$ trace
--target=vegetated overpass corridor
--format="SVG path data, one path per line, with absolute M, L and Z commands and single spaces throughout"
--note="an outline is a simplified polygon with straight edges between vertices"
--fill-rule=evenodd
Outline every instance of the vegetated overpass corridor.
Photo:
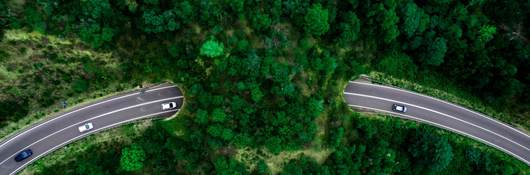
M 464 135 L 494 147 L 519 159 L 530 166 L 530 136 L 506 124 L 460 106 L 427 96 L 404 90 L 386 86 L 379 85 L 358 81 L 351 81 L 347 86 L 344 92 L 344 97 L 350 107 L 355 108 L 396 115 L 402 118 L 414 120 L 432 125 Z M 392 104 L 401 104 L 408 108 L 405 113 L 400 113 L 392 111 Z
M 176 87 L 165 83 L 160 85 L 111 97 L 89 104 L 83 105 L 40 122 L 24 129 L 18 133 L 14 134 L 0 142 L 0 175 L 9 175 L 14 174 L 41 157 L 74 141 L 82 138 L 99 131 L 112 128 L 123 124 L 142 119 L 158 116 L 167 117 L 175 114 L 182 106 L 184 100 L 181 91 Z M 26 149 L 30 149 L 34 152 L 32 156 L 20 162 L 16 162 L 14 158 L 17 154 Z M 78 127 L 90 121 L 93 125 L 93 129 L 87 131 L 82 133 L 78 130 Z M 168 110 L 162 110 L 161 103 L 176 102 L 176 107 Z

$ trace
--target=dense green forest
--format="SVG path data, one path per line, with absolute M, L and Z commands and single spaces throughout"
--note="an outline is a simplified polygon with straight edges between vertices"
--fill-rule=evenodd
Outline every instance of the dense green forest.
M 530 46 L 528 42 L 530 1 L 474 0 L 469 1 L 441 0 L 434 1 L 390 0 L 357 1 L 262 0 L 83 0 L 75 1 L 53 0 L 0 1 L 0 32 L 5 36 L 0 49 L 0 123 L 20 119 L 29 113 L 29 104 L 37 103 L 44 107 L 53 105 L 63 98 L 104 88 L 110 83 L 128 83 L 173 81 L 186 92 L 186 105 L 177 118 L 169 123 L 159 122 L 131 145 L 96 145 L 83 157 L 86 161 L 68 162 L 47 168 L 44 174 L 67 172 L 74 174 L 128 174 L 132 172 L 152 174 L 269 174 L 271 168 L 266 160 L 242 161 L 234 158 L 241 148 L 259 149 L 272 154 L 314 148 L 332 151 L 321 163 L 306 155 L 287 161 L 281 174 L 469 174 L 523 174 L 529 171 L 526 165 L 473 144 L 458 142 L 455 136 L 427 127 L 392 119 L 373 120 L 349 110 L 342 100 L 342 89 L 347 81 L 372 70 L 409 80 L 443 77 L 457 83 L 463 91 L 476 95 L 490 105 L 514 115 L 512 119 L 526 126 L 530 113 Z M 45 38 L 40 43 L 6 41 L 10 32 L 15 29 L 36 32 L 64 39 L 77 39 L 83 42 L 67 46 L 52 47 Z M 106 53 L 112 56 L 101 58 L 69 53 L 73 49 Z M 17 55 L 27 55 L 28 49 L 40 53 L 25 62 L 16 61 Z

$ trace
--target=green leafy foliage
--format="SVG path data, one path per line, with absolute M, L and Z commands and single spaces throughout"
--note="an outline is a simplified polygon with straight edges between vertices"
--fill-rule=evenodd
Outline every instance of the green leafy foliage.
M 72 85 L 72 89 L 76 92 L 83 92 L 87 90 L 89 86 L 87 81 L 82 79 L 81 79 L 74 81 Z
M 376 67 L 379 70 L 385 72 L 394 76 L 411 79 L 414 79 L 415 75 L 417 72 L 417 66 L 415 65 L 410 57 L 404 54 L 395 54 L 391 55 L 388 55 L 383 58 L 378 64 Z
M 270 160 L 261 159 L 248 162 L 235 159 L 241 149 L 250 149 L 282 155 L 312 148 L 330 148 L 330 154 L 321 157 L 318 163 L 308 156 L 288 160 L 281 174 L 464 174 L 468 173 L 487 174 L 516 173 L 523 174 L 528 171 L 511 160 L 481 150 L 465 152 L 471 146 L 456 142 L 445 134 L 434 132 L 429 135 L 422 135 L 415 125 L 394 120 L 370 120 L 349 110 L 342 101 L 341 94 L 345 82 L 375 69 L 397 77 L 411 80 L 433 72 L 460 83 L 463 90 L 473 92 L 488 102 L 507 110 L 525 124 L 528 105 L 528 55 L 528 3 L 522 0 L 512 1 L 399 1 L 391 0 L 379 1 L 314 1 L 292 0 L 256 1 L 231 0 L 221 1 L 171 1 L 167 0 L 125 1 L 93 0 L 58 3 L 54 0 L 28 0 L 16 9 L 10 4 L 0 8 L 9 10 L 0 12 L 0 25 L 45 33 L 62 38 L 79 38 L 90 47 L 119 59 L 101 59 L 93 52 L 84 56 L 71 56 L 77 53 L 84 53 L 90 48 L 81 44 L 73 46 L 49 46 L 47 37 L 24 47 L 3 46 L 0 50 L 0 113 L 2 120 L 18 120 L 29 113 L 29 107 L 17 108 L 12 107 L 34 105 L 51 106 L 63 98 L 100 89 L 111 83 L 130 83 L 172 81 L 186 91 L 186 104 L 179 116 L 170 121 L 156 122 L 145 131 L 145 135 L 133 142 L 145 152 L 140 173 L 159 174 L 246 174 L 250 172 L 267 173 L 278 170 L 268 166 Z M 131 174 L 118 164 L 120 143 L 90 147 L 97 156 L 85 156 L 82 163 L 69 162 L 46 169 L 49 174 L 82 174 L 90 170 L 95 174 Z M 58 53 L 55 49 L 64 48 L 75 52 Z M 17 62 L 15 58 L 26 58 L 25 54 L 32 54 L 27 60 Z M 464 155 L 469 157 L 471 163 L 462 160 Z M 19 44 L 17 40 L 9 44 Z
M 46 30 L 46 25 L 44 22 L 43 18 L 39 13 L 34 7 L 29 7 L 24 10 L 24 18 L 25 18 L 24 22 L 34 30 L 36 31 L 43 32 Z
M 484 25 L 486 26 L 482 26 L 479 31 L 479 39 L 481 42 L 486 43 L 492 39 L 493 39 L 493 36 L 496 32 L 497 31 L 495 27 L 490 25 Z
M 81 51 L 80 46 L 52 37 L 45 36 L 38 34 L 31 34 L 20 31 L 9 31 L 8 34 L 12 37 L 20 37 L 25 39 L 4 38 L 0 43 L 0 87 L 0 127 L 4 127 L 10 122 L 18 121 L 29 115 L 29 111 L 37 111 L 50 108 L 55 109 L 59 107 L 60 102 L 65 100 L 72 96 L 82 96 L 111 86 L 113 82 L 122 79 L 117 73 L 121 69 L 108 65 L 114 65 L 118 63 L 117 59 L 107 54 L 102 54 L 89 49 Z
M 399 36 L 400 32 L 397 25 L 400 19 L 397 15 L 395 10 L 395 6 L 387 7 L 382 3 L 377 3 L 370 8 L 367 15 L 370 19 L 369 24 L 379 26 L 381 26 L 377 35 L 382 37 L 383 43 L 389 44 L 395 40 Z M 387 1 L 390 2 L 392 1 Z
M 308 8 L 307 15 L 306 13 L 304 20 L 305 18 L 306 29 L 305 27 L 306 32 L 310 33 L 317 36 L 325 34 L 329 29 L 329 14 L 328 10 L 323 8 L 321 4 L 313 4 L 309 10 Z
M 268 166 L 264 160 L 259 160 L 257 164 L 256 170 L 255 170 L 257 174 L 271 174 L 270 170 Z
M 385 43 L 389 43 L 393 41 L 398 37 L 400 33 L 397 27 L 397 23 L 399 22 L 399 18 L 396 13 L 393 9 L 389 10 L 385 10 L 384 13 L 384 18 L 382 24 L 382 29 L 386 31 L 386 32 L 383 39 Z
M 412 139 L 413 143 L 409 149 L 410 154 L 411 153 L 412 157 L 418 160 L 417 163 L 421 166 L 427 167 L 429 171 L 434 172 L 438 172 L 445 169 L 450 163 L 453 158 L 452 148 L 447 139 L 436 135 L 433 130 L 429 129 L 420 129 Z
M 97 47 L 101 47 L 105 42 L 107 42 L 111 41 L 114 34 L 114 32 L 112 28 L 104 27 L 98 26 L 100 25 L 93 23 L 89 23 L 91 24 L 87 24 L 81 28 L 80 35 L 81 39 L 91 44 L 91 46 L 97 48 Z
M 411 2 L 405 6 L 404 11 L 404 19 L 403 30 L 405 34 L 409 37 L 413 36 L 416 31 L 419 28 L 421 19 L 423 15 L 424 15 L 422 11 L 415 3 Z
M 319 173 L 318 168 L 319 167 L 317 162 L 313 159 L 305 156 L 302 156 L 301 158 L 289 161 L 285 166 L 283 170 L 282 175 L 294 175 L 313 174 L 317 174 Z
M 208 40 L 201 46 L 200 50 L 200 54 L 211 58 L 220 56 L 223 54 L 224 50 L 224 45 L 214 40 Z
M 213 110 L 212 115 L 212 121 L 217 122 L 222 122 L 226 121 L 227 117 L 223 110 L 218 108 L 217 108 Z
M 0 38 L 3 38 L 4 30 L 8 28 L 9 24 L 13 17 L 12 13 L 11 15 L 11 10 L 9 6 L 7 5 L 6 1 L 2 1 L 1 3 L 0 1 Z
M 223 175 L 243 174 L 248 174 L 246 171 L 246 167 L 240 163 L 235 160 L 231 158 L 219 157 L 214 161 L 214 165 L 216 170 L 216 174 Z
M 145 153 L 142 148 L 137 145 L 132 145 L 129 147 L 127 147 L 121 150 L 120 166 L 123 170 L 128 171 L 136 171 L 142 169 L 144 165 L 145 155 Z
M 423 58 L 423 63 L 427 65 L 432 65 L 437 66 L 443 63 L 444 62 L 444 58 L 448 48 L 447 44 L 447 40 L 441 37 L 437 37 L 432 43 L 428 45 L 426 54 Z
M 261 30 L 266 29 L 271 25 L 272 21 L 269 15 L 267 14 L 265 14 L 258 12 L 254 15 L 252 15 L 251 19 L 252 25 L 254 29 Z
M 93 19 L 100 19 L 100 18 L 109 16 L 112 12 L 111 7 L 109 0 L 87 0 L 85 1 L 81 1 L 82 5 L 81 7 L 83 7 L 82 10 L 84 15 L 91 17 Z
M 355 13 L 351 12 L 348 12 L 345 16 L 345 20 L 346 22 L 340 24 L 341 31 L 340 40 L 344 42 L 351 42 L 355 41 L 359 38 L 360 34 L 361 22 Z
M 152 33 L 157 33 L 169 31 L 174 31 L 179 29 L 181 24 L 177 21 L 176 17 L 176 13 L 172 10 L 167 10 L 160 14 L 157 14 L 155 10 L 149 10 L 144 12 L 142 17 L 144 26 L 143 25 L 143 29 L 145 32 Z
M 159 0 L 144 0 L 144 3 L 152 5 L 158 5 L 159 4 Z

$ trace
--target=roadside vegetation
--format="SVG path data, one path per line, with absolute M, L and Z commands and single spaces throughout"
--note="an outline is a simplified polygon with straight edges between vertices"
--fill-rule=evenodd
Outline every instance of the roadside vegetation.
M 21 174 L 74 174 L 74 172 L 88 172 L 92 169 L 100 169 L 96 165 L 103 165 L 100 161 L 104 160 L 87 153 L 92 152 L 99 156 L 104 155 L 110 156 L 120 154 L 120 150 L 132 144 L 134 140 L 140 138 L 147 129 L 153 125 L 152 121 L 145 120 L 132 124 L 128 124 L 118 128 L 101 132 L 97 134 L 89 136 L 57 150 L 54 153 L 44 157 L 37 161 L 20 173 Z M 76 166 L 71 166 L 68 171 L 63 171 L 66 169 L 61 169 L 50 171 L 50 167 L 57 166 L 65 166 L 72 163 Z M 120 162 L 119 156 L 113 156 L 114 158 L 107 160 Z M 111 162 L 110 164 L 115 164 L 115 162 Z M 113 159 L 117 157 L 119 159 Z M 78 161 L 82 159 L 84 161 Z
M 80 172 L 95 172 L 111 174 L 130 174 L 131 170 L 140 174 L 190 173 L 195 174 L 207 170 L 222 174 L 346 174 L 369 174 L 385 172 L 391 172 L 403 174 L 453 174 L 457 172 L 461 174 L 530 174 L 527 165 L 495 149 L 461 136 L 426 125 L 389 116 L 374 114 L 362 114 L 354 112 L 340 117 L 334 117 L 334 123 L 340 123 L 328 127 L 323 145 L 313 145 L 300 150 L 282 151 L 278 154 L 272 154 L 266 150 L 249 148 L 234 149 L 232 157 L 219 158 L 212 162 L 208 162 L 197 156 L 206 153 L 197 149 L 185 137 L 168 134 L 163 128 L 172 122 L 159 120 L 124 127 L 88 137 L 38 161 L 20 174 L 54 174 L 61 173 L 72 174 Z M 337 108 L 342 110 L 349 111 L 347 105 Z M 418 164 L 413 169 L 409 169 L 412 164 Z M 130 152 L 136 150 L 135 154 Z
M 529 173 L 527 165 L 499 151 L 477 142 L 434 127 L 390 116 L 354 113 L 344 116 L 350 123 L 342 123 L 344 127 L 330 127 L 328 138 L 328 149 L 333 149 L 332 153 L 322 163 L 308 156 L 301 156 L 296 159 L 290 159 L 283 167 L 283 171 L 279 174 L 373 174 L 386 173 L 409 174 L 456 174 L 503 174 L 525 174 Z
M 516 127 L 530 134 L 530 120 L 528 120 L 528 113 L 520 113 L 510 108 L 500 108 L 492 106 L 494 104 L 487 103 L 483 103 L 480 98 L 477 97 L 457 86 L 457 82 L 452 81 L 435 74 L 422 74 L 422 76 L 417 78 L 414 82 L 403 79 L 397 78 L 388 74 L 373 71 L 369 75 L 373 83 L 393 86 L 409 90 L 434 97 L 463 106 L 491 117 Z
M 84 46 L 77 40 L 69 40 L 41 34 L 37 32 L 30 33 L 19 30 L 12 30 L 5 32 L 4 38 L 0 43 L 0 92 L 0 138 L 3 138 L 11 133 L 39 120 L 52 113 L 60 111 L 63 107 L 63 101 L 68 108 L 82 102 L 86 103 L 88 99 L 94 99 L 113 94 L 120 91 L 133 88 L 133 82 L 122 83 L 118 73 L 120 62 L 110 53 L 104 53 L 96 52 Z
M 132 174 L 266 174 L 273 173 L 298 174 L 321 173 L 372 174 L 513 174 L 528 174 L 529 168 L 519 161 L 477 143 L 432 127 L 399 120 L 352 112 L 344 103 L 342 93 L 345 83 L 361 74 L 376 70 L 413 82 L 425 75 L 436 73 L 452 82 L 458 82 L 458 88 L 487 103 L 520 114 L 506 119 L 524 126 L 529 116 L 529 48 L 527 39 L 529 4 L 525 1 L 417 1 L 405 0 L 363 1 L 275 0 L 271 1 L 237 0 L 212 1 L 164 0 L 124 1 L 92 0 L 67 2 L 51 0 L 0 1 L 0 29 L 6 39 L 12 30 L 31 31 L 57 37 L 78 39 L 83 44 L 81 48 L 109 54 L 113 58 L 110 65 L 91 57 L 44 55 L 42 61 L 60 60 L 64 64 L 77 63 L 78 67 L 57 78 L 51 70 L 30 76 L 44 76 L 27 83 L 29 87 L 20 87 L 30 101 L 51 105 L 68 95 L 73 96 L 103 88 L 114 82 L 158 82 L 168 79 L 178 84 L 187 94 L 185 107 L 175 119 L 157 122 L 129 142 L 86 143 L 87 149 L 79 160 L 66 156 L 65 161 L 55 164 L 37 163 L 36 174 Z M 6 121 L 17 120 L 29 114 L 27 110 L 6 110 Z M 16 70 L 6 67 L 2 76 L 18 81 Z M 62 90 L 61 95 L 38 99 L 56 89 Z M 2 92 L 6 100 L 19 99 L 14 95 Z M 50 84 L 53 88 L 34 91 L 29 86 L 43 88 Z M 8 109 L 14 105 L 1 105 Z M 51 78 L 59 80 L 44 81 Z

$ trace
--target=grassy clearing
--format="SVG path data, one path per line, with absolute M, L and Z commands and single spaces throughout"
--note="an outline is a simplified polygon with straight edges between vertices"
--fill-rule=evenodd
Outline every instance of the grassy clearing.
M 403 79 L 396 78 L 386 74 L 378 72 L 371 72 L 369 75 L 373 82 L 381 84 L 394 86 L 431 96 L 460 105 L 494 118 L 509 124 L 529 133 L 530 129 L 530 120 L 528 120 L 528 116 L 523 116 L 526 114 L 516 115 L 505 109 L 496 108 L 484 103 L 477 97 L 466 92 L 465 92 L 455 85 L 455 83 L 441 78 L 426 78 L 414 81 L 414 82 Z
M 271 171 L 272 174 L 277 174 L 282 171 L 284 165 L 290 161 L 290 160 L 297 159 L 303 155 L 310 157 L 314 159 L 319 163 L 323 163 L 326 159 L 333 151 L 329 149 L 321 149 L 309 148 L 301 150 L 291 151 L 284 151 L 276 155 L 271 153 L 264 149 L 246 148 L 238 149 L 236 156 L 235 154 L 234 158 L 238 161 L 244 163 L 247 167 L 249 171 L 253 171 L 256 167 L 259 160 L 264 160 L 267 165 Z

